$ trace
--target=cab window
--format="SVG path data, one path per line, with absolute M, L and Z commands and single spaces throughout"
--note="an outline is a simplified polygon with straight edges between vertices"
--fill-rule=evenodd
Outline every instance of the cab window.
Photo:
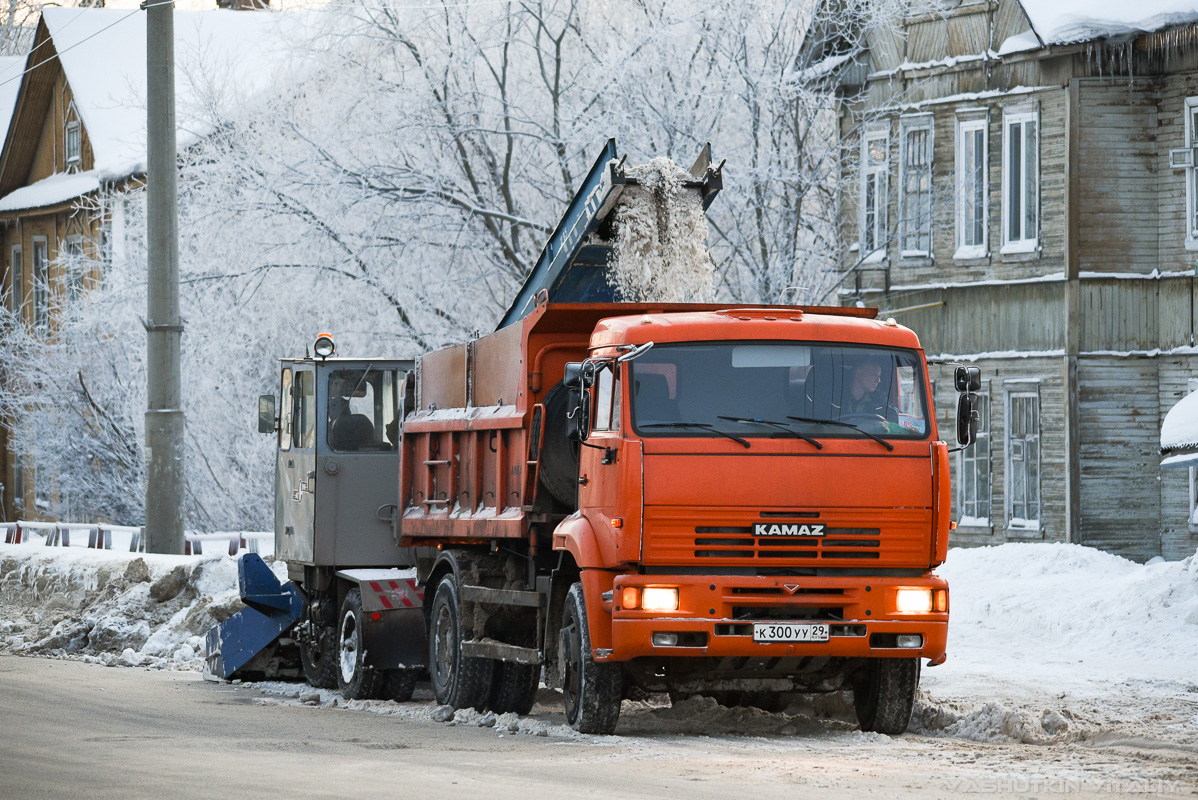
M 396 370 L 379 370 L 368 367 L 364 369 L 348 369 L 332 371 L 328 379 L 328 396 L 327 441 L 329 448 L 337 452 L 396 452 L 399 436 L 398 400 L 401 374 Z
M 293 402 L 292 395 L 292 371 L 289 367 L 284 369 L 282 373 L 280 397 L 280 415 L 278 437 L 279 450 L 290 450 L 292 433 L 292 406 Z
M 315 386 L 314 373 L 310 371 L 296 371 L 294 379 L 293 394 L 294 401 L 293 405 L 292 442 L 294 447 L 301 449 L 312 449 L 315 445 Z
M 613 431 L 619 429 L 619 381 L 611 363 L 602 366 L 596 374 L 594 396 L 594 422 L 592 427 L 593 431 Z

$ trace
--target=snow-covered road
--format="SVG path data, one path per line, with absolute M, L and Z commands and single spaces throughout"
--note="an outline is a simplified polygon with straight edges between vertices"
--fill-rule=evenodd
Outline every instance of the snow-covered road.
M 935 775 L 946 793 L 953 794 L 945 780 L 972 781 L 960 791 L 1023 790 L 1025 795 L 1058 790 L 1026 781 L 1064 780 L 1060 787 L 1110 794 L 1113 790 L 1198 792 L 1198 559 L 1140 565 L 1078 545 L 1010 544 L 999 547 L 953 551 L 941 571 L 952 585 L 949 661 L 923 672 L 923 691 L 909 735 L 896 739 L 857 731 L 845 697 L 796 698 L 784 714 L 721 707 L 701 697 L 672 707 L 663 699 L 625 705 L 616 737 L 581 737 L 567 728 L 552 693 L 527 718 L 492 717 L 459 711 L 454 727 L 487 728 L 493 734 L 584 745 L 591 758 L 704 762 L 697 770 L 712 780 L 712 764 L 772 761 L 782 752 L 809 751 L 823 764 L 832 750 L 847 757 L 839 786 L 857 785 L 852 771 L 866 764 L 926 775 L 910 785 L 918 789 Z M 235 562 L 227 557 L 165 557 L 25 545 L 0 547 L 0 652 L 181 672 L 180 679 L 195 680 L 202 631 L 236 609 Z M 337 695 L 291 684 L 271 683 L 237 688 L 275 706 L 319 706 L 340 717 L 348 710 L 401 719 L 418 726 L 435 725 L 431 700 L 402 704 L 380 701 L 344 703 Z M 775 764 L 766 770 L 786 783 L 800 776 Z

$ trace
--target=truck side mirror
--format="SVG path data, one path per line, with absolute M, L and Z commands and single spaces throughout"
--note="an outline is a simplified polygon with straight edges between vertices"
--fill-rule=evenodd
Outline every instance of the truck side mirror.
M 580 388 L 582 385 L 582 376 L 583 362 L 568 362 L 565 366 L 563 378 L 563 383 L 567 386 L 573 388 Z
M 583 442 L 589 435 L 589 428 L 590 414 L 589 403 L 590 393 L 580 386 L 569 386 L 567 398 L 568 418 L 567 433 L 570 441 Z
M 959 395 L 956 423 L 958 444 L 965 448 L 976 441 L 980 417 L 978 410 L 978 396 L 970 391 Z
M 277 429 L 275 398 L 273 394 L 259 395 L 258 404 L 258 432 L 263 433 L 274 433 Z
M 961 393 L 970 392 L 978 392 L 981 388 L 981 372 L 979 367 L 957 366 L 955 372 L 955 390 Z

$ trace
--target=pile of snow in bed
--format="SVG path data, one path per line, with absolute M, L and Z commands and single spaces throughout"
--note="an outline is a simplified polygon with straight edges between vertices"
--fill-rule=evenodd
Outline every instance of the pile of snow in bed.
M 627 175 L 637 181 L 624 189 L 616 210 L 616 235 L 607 279 L 625 302 L 706 302 L 714 299 L 714 265 L 706 244 L 708 225 L 700 194 L 685 187 L 684 182 L 692 179 L 691 174 L 668 158 L 658 157 L 643 165 L 628 169 Z
M 0 545 L 0 653 L 70 657 L 106 664 L 201 670 L 205 632 L 243 607 L 237 593 L 237 561 L 227 556 L 165 556 L 71 547 L 45 547 L 35 541 L 25 545 Z

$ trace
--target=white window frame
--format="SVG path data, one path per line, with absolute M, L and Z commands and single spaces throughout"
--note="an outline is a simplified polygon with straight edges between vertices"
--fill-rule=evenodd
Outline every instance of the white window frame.
M 1002 254 L 1035 252 L 1039 248 L 1040 210 L 1040 137 L 1041 129 L 1038 109 L 1004 111 L 1002 146 Z M 1021 166 L 1020 181 L 1016 190 L 1023 201 L 1020 206 L 1020 229 L 1018 238 L 1011 237 L 1011 177 L 1010 148 L 1012 129 L 1019 125 L 1019 146 Z M 1029 122 L 1035 124 L 1035 184 L 1031 192 L 1028 188 L 1028 168 L 1027 139 L 1024 126 Z M 1030 193 L 1035 203 L 1034 230 L 1026 231 L 1026 200 Z
M 991 431 L 992 427 L 992 403 L 990 393 L 990 382 L 983 382 L 981 390 L 977 393 L 982 402 L 982 406 L 976 440 L 970 447 L 957 450 L 957 460 L 958 494 L 956 498 L 959 519 L 958 524 L 962 527 L 992 527 L 993 513 L 993 451 Z M 965 478 L 966 469 L 980 469 L 986 470 L 988 491 L 986 499 L 986 506 L 989 513 L 984 517 L 970 517 L 966 512 L 965 488 L 967 484 Z M 978 442 L 986 442 L 986 453 L 983 461 L 978 455 Z M 976 492 L 976 476 L 973 483 Z M 972 500 L 976 504 L 978 497 Z
M 50 301 L 51 297 L 49 281 L 49 262 L 48 239 L 44 236 L 32 236 L 31 285 L 33 304 L 33 329 L 39 333 L 48 333 L 50 328 Z M 39 260 L 38 256 L 39 246 L 42 250 L 43 254 L 40 261 L 41 273 L 39 275 Z
M 900 209 L 899 242 L 900 258 L 926 258 L 931 256 L 934 224 L 934 116 L 928 113 L 900 117 L 899 179 Z M 908 206 L 912 195 L 908 190 L 907 180 L 912 176 L 908 172 L 909 150 L 911 133 L 925 132 L 924 145 L 926 158 L 927 192 L 927 248 L 908 248 L 908 239 L 913 235 L 922 239 L 920 232 L 912 230 L 912 224 L 917 221 L 918 208 L 914 213 Z
M 1198 250 L 1198 165 L 1192 165 L 1185 169 L 1186 229 L 1185 248 L 1191 251 Z M 1184 122 L 1185 146 L 1193 151 L 1198 145 L 1198 134 L 1195 117 L 1198 117 L 1198 96 L 1185 98 L 1184 107 Z
M 65 162 L 67 166 L 79 165 L 82 161 L 82 135 L 81 122 L 77 119 L 66 122 L 64 130 L 64 150 Z
M 1005 507 L 1007 526 L 1008 530 L 1027 531 L 1041 531 L 1043 514 L 1042 475 L 1042 411 L 1038 384 L 1024 384 L 1005 387 L 1005 407 L 1004 434 L 1005 442 L 1004 459 Z M 1038 516 L 1034 519 L 1015 516 L 1015 506 L 1013 494 L 1013 462 L 1012 411 L 1015 399 L 1031 399 L 1035 401 L 1036 441 L 1036 500 Z M 1026 488 L 1023 504 L 1027 505 L 1027 493 Z M 1025 457 L 1022 461 L 1026 463 L 1026 445 L 1023 445 Z
M 888 248 L 887 237 L 887 222 L 890 126 L 888 122 L 883 125 L 877 125 L 867 128 L 862 135 L 860 162 L 861 177 L 859 191 L 859 241 L 860 251 L 863 263 L 877 263 L 885 260 Z M 874 191 L 877 207 L 873 209 L 873 249 L 867 246 L 867 221 L 870 215 L 866 205 L 867 188 L 871 181 L 876 181 Z M 880 140 L 886 157 L 880 165 L 871 165 L 869 159 L 870 143 Z
M 989 240 L 989 114 L 985 111 L 978 116 L 958 117 L 957 124 L 955 184 L 956 204 L 956 249 L 953 257 L 958 260 L 985 258 L 989 256 L 988 244 Z M 980 161 L 981 167 L 982 234 L 980 243 L 967 242 L 970 226 L 967 219 L 967 212 L 972 204 L 974 186 L 967 172 L 966 148 L 973 140 L 973 133 L 982 132 L 980 153 L 975 154 L 975 164 Z

